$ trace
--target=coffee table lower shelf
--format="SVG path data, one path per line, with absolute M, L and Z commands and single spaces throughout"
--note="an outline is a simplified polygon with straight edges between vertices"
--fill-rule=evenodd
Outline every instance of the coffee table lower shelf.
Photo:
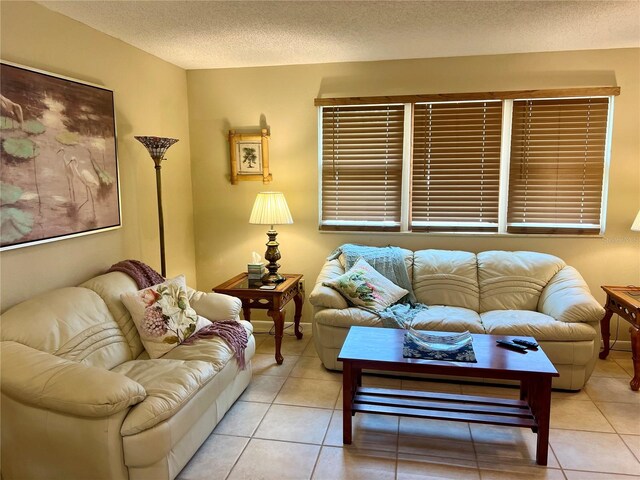
M 489 397 L 428 392 L 358 387 L 352 402 L 351 412 L 372 413 L 430 419 L 436 419 L 474 423 L 530 428 L 535 432 L 537 431 L 537 422 L 527 402 L 522 400 L 508 399 Z

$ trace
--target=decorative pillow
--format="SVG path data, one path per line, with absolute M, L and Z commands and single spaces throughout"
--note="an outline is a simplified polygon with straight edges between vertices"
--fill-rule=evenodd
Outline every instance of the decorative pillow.
M 121 294 L 120 298 L 130 313 L 138 331 L 141 340 L 151 359 L 159 358 L 187 339 L 194 333 L 210 323 L 206 319 L 199 317 L 189 303 L 187 292 L 185 277 L 181 275 L 161 284 L 135 292 L 129 292 Z
M 379 273 L 368 263 L 364 259 L 360 258 L 353 266 L 352 268 L 338 278 L 328 282 L 324 282 L 323 285 L 333 288 L 343 295 L 347 301 L 356 306 L 368 308 L 377 311 L 383 310 L 396 302 L 406 295 L 408 291 L 398 286 Z

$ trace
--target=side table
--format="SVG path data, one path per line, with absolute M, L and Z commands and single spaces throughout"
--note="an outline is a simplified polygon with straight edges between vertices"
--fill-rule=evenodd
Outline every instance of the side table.
M 601 322 L 601 331 L 604 345 L 604 349 L 599 355 L 599 359 L 605 359 L 610 351 L 610 320 L 613 314 L 617 314 L 631 324 L 630 329 L 634 375 L 630 382 L 631 390 L 638 391 L 640 387 L 640 287 L 612 286 L 602 286 L 601 288 L 606 292 L 607 296 L 605 307 L 606 312 Z
M 267 314 L 272 318 L 275 328 L 275 359 L 278 364 L 283 364 L 283 357 L 281 353 L 281 348 L 284 326 L 284 307 L 293 299 L 295 305 L 294 324 L 295 338 L 300 339 L 304 336 L 300 329 L 300 322 L 304 297 L 304 291 L 301 285 L 302 274 L 282 274 L 286 280 L 280 283 L 272 290 L 264 290 L 248 282 L 248 273 L 242 273 L 214 288 L 213 292 L 234 296 L 240 299 L 242 303 L 244 320 L 251 321 L 251 309 L 258 309 L 267 310 Z

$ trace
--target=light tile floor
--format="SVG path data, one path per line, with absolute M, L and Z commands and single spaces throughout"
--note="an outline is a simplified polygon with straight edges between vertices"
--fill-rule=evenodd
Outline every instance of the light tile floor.
M 353 444 L 349 446 L 342 445 L 341 374 L 324 370 L 307 333 L 301 341 L 287 334 L 283 342 L 284 364 L 278 367 L 274 360 L 274 339 L 267 334 L 256 334 L 257 352 L 253 360 L 253 378 L 251 384 L 177 478 L 181 480 L 351 480 L 503 479 L 590 480 L 640 480 L 640 392 L 630 391 L 630 352 L 611 352 L 609 359 L 600 360 L 586 388 L 579 392 L 552 392 L 550 448 L 548 468 L 535 465 L 535 435 L 530 430 L 455 422 L 401 418 L 390 416 L 358 414 L 354 417 Z M 517 397 L 516 388 L 423 381 L 367 375 L 362 383 L 396 388 Z

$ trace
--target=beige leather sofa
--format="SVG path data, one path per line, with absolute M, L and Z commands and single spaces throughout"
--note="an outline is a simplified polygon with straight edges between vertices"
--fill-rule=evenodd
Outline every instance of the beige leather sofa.
M 245 351 L 246 369 L 241 371 L 228 345 L 218 337 L 196 341 L 193 345 L 180 345 L 160 359 L 150 359 L 143 347 L 132 319 L 120 299 L 120 293 L 139 290 L 133 280 L 123 273 L 113 272 L 93 278 L 78 287 L 57 289 L 30 299 L 6 311 L 1 317 L 1 468 L 3 480 L 46 479 L 110 479 L 174 479 L 246 387 L 251 379 L 251 358 L 256 350 L 251 324 L 241 321 L 248 333 L 249 343 Z M 242 304 L 235 297 L 189 290 L 190 302 L 198 314 L 210 319 L 237 319 Z
M 533 252 L 486 251 L 477 254 L 461 251 L 436 250 L 402 251 L 417 300 L 430 307 L 416 316 L 412 327 L 423 330 L 478 333 L 531 336 L 537 340 L 560 374 L 553 382 L 554 388 L 576 390 L 582 388 L 592 373 L 600 346 L 598 323 L 605 311 L 593 297 L 579 272 L 555 256 Z M 340 257 L 325 263 L 309 298 L 314 308 L 313 338 L 318 353 L 326 368 L 336 370 L 343 368 L 337 358 L 349 328 L 353 325 L 381 327 L 382 322 L 376 315 L 361 309 L 350 307 L 340 293 L 322 284 L 345 273 L 343 261 Z

